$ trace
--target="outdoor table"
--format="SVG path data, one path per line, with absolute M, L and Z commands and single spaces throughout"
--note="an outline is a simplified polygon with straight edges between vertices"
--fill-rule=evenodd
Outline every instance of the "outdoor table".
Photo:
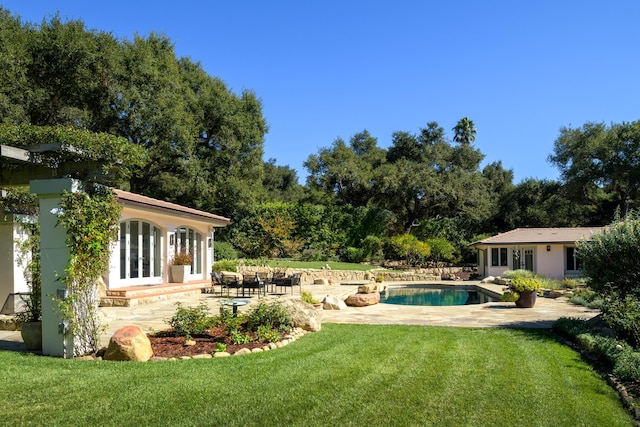
M 235 300 L 228 300 L 220 301 L 221 306 L 231 306 L 233 315 L 236 316 L 237 314 L 237 307 L 245 305 L 249 303 L 249 301 L 245 300 L 239 300 L 233 299 Z M 221 307 L 221 312 L 223 308 L 224 307 Z

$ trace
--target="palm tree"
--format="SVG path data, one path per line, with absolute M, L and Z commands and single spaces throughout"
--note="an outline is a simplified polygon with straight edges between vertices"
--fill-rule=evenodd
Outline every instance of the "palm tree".
M 460 143 L 464 145 L 469 144 L 475 140 L 475 134 L 477 133 L 474 122 L 466 117 L 459 120 L 454 128 L 452 129 L 455 133 L 453 140 Z

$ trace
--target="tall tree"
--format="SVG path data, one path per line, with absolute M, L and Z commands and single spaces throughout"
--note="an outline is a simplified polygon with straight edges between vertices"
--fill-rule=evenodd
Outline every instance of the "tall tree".
M 554 152 L 549 157 L 550 162 L 559 168 L 564 182 L 568 189 L 567 194 L 577 202 L 590 205 L 594 211 L 594 218 L 601 224 L 611 221 L 616 207 L 620 207 L 623 215 L 640 205 L 640 121 L 608 125 L 601 123 L 586 123 L 580 128 L 563 128 L 554 144 Z
M 474 122 L 466 117 L 464 117 L 458 121 L 456 125 L 452 130 L 454 131 L 454 135 L 453 140 L 462 144 L 463 145 L 468 145 L 475 140 L 476 130 Z

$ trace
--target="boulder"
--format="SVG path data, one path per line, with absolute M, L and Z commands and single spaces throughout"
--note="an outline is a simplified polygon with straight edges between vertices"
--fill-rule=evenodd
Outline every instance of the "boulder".
M 369 283 L 371 284 L 366 284 L 358 286 L 358 293 L 362 293 L 366 294 L 370 293 L 374 293 L 378 292 L 378 285 L 375 283 Z
M 323 299 L 322 303 L 324 309 L 329 310 L 342 310 L 347 309 L 347 306 L 344 301 L 333 295 L 328 295 Z
M 313 332 L 320 331 L 321 329 L 322 310 L 316 310 L 314 306 L 300 299 L 292 299 L 294 298 L 283 301 L 282 306 L 290 313 L 293 323 L 293 327 L 299 327 L 305 330 Z
M 488 276 L 481 280 L 481 283 L 494 283 L 496 278 L 493 276 Z
M 315 278 L 313 282 L 315 286 L 316 285 L 328 285 L 329 283 L 328 279 L 326 278 Z
M 125 361 L 147 361 L 152 357 L 153 353 L 150 341 L 146 334 L 142 330 L 139 326 L 130 325 L 118 329 L 111 338 L 107 349 L 104 355 L 104 360 Z
M 356 307 L 361 307 L 373 305 L 378 304 L 380 300 L 380 295 L 379 291 L 374 293 L 359 293 L 350 295 L 345 301 L 346 305 Z

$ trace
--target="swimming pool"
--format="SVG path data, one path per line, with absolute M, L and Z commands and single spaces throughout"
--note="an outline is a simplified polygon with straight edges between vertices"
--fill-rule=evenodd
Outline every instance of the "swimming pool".
M 381 294 L 380 302 L 388 304 L 405 305 L 440 306 L 447 306 L 479 304 L 496 301 L 498 300 L 482 292 L 482 289 L 472 285 L 468 286 L 450 285 L 422 284 L 418 285 L 387 286 Z

